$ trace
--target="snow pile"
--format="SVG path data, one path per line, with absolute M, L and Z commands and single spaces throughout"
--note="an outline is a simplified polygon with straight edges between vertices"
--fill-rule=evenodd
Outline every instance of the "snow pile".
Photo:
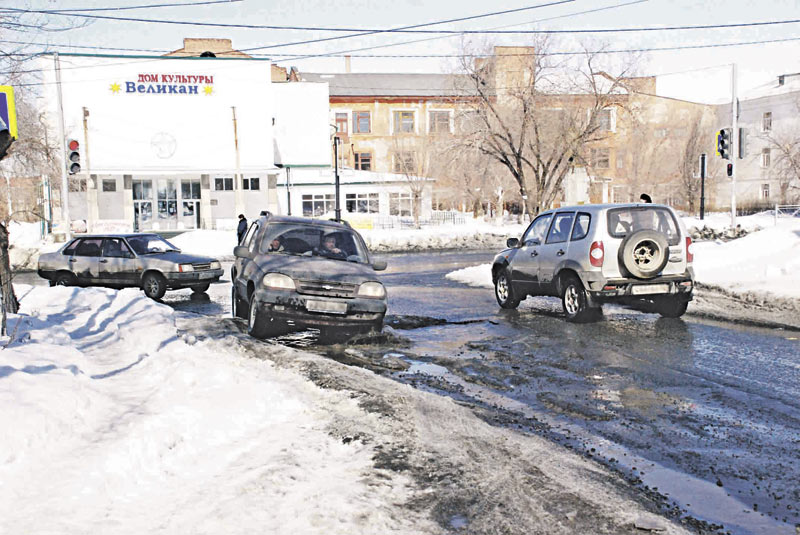
M 233 248 L 237 245 L 237 236 L 235 230 L 197 230 L 182 233 L 168 240 L 184 252 L 217 258 L 233 258 Z
M 800 271 L 800 218 L 779 220 L 779 225 L 754 232 L 742 238 L 727 242 L 718 241 L 693 243 L 695 276 L 698 283 L 726 288 L 736 293 L 754 292 L 765 293 L 788 299 L 800 298 L 800 287 L 797 282 Z M 487 263 L 458 270 L 447 274 L 446 278 L 472 286 L 492 287 L 491 264 Z M 759 221 L 750 219 L 754 225 Z
M 37 287 L 20 291 L 23 309 L 10 317 L 9 330 L 14 340 L 3 349 L 0 370 L 0 473 L 0 517 L 6 533 L 275 533 L 337 533 L 346 525 L 348 533 L 387 533 L 399 523 L 385 505 L 403 503 L 407 496 L 403 478 L 370 480 L 372 451 L 360 441 L 343 442 L 326 433 L 333 405 L 346 417 L 359 411 L 355 401 L 340 393 L 323 391 L 299 376 L 262 360 L 247 358 L 191 336 L 178 337 L 172 309 L 144 297 L 138 289 L 121 290 Z
M 419 229 L 371 229 L 359 231 L 371 252 L 405 251 L 445 249 L 499 249 L 505 247 L 506 238 L 521 235 L 525 228 L 523 225 L 515 224 L 500 226 L 468 219 L 464 225 L 446 225 L 427 227 Z

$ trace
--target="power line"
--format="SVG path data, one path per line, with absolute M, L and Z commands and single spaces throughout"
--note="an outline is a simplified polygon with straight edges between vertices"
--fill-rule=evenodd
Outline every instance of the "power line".
M 78 13 L 67 13 L 51 10 L 28 10 L 13 8 L 4 8 L 8 12 L 17 12 L 47 14 L 74 17 L 147 23 L 247 29 L 257 29 L 334 32 L 364 32 L 364 34 L 385 33 L 440 34 L 539 34 L 606 33 L 694 30 L 723 29 L 749 27 L 758 27 L 800 23 L 800 19 L 724 24 L 626 28 L 608 28 L 553 30 L 424 30 L 419 27 L 460 21 L 489 16 L 482 15 L 393 29 L 374 29 L 354 28 L 268 25 L 217 23 L 160 19 L 151 19 L 102 15 L 93 15 Z M 567 3 L 575 0 L 563 0 L 558 2 L 495 13 L 501 14 Z
M 121 11 L 141 9 L 172 7 L 180 7 L 199 6 L 217 4 L 236 3 L 244 0 L 205 0 L 207 1 L 190 2 L 155 4 L 114 7 L 90 8 L 50 9 L 46 13 L 57 14 L 71 12 L 85 12 L 108 11 Z M 35 10 L 8 8 L 0 8 L 0 12 L 42 13 L 42 10 Z

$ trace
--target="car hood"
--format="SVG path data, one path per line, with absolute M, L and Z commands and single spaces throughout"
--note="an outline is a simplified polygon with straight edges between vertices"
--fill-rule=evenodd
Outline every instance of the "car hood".
M 375 271 L 370 265 L 340 260 L 334 260 L 322 257 L 312 257 L 274 254 L 258 260 L 259 267 L 263 273 L 278 272 L 296 279 L 325 280 L 354 283 L 359 283 L 370 280 L 376 280 Z
M 165 252 L 163 253 L 155 253 L 139 255 L 140 258 L 145 259 L 154 259 L 177 263 L 209 263 L 217 260 L 210 257 L 195 255 L 179 252 Z

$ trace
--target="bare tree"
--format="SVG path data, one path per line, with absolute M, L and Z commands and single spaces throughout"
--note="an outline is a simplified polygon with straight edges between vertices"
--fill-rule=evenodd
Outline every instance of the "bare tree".
M 560 60 L 548 54 L 548 39 L 541 39 L 534 47 L 499 49 L 485 60 L 472 62 L 466 54 L 461 65 L 462 76 L 458 77 L 460 90 L 475 97 L 473 128 L 464 138 L 464 145 L 475 148 L 500 163 L 514 179 L 526 210 L 535 214 L 551 205 L 560 194 L 565 177 L 576 163 L 586 162 L 587 145 L 606 137 L 608 109 L 624 105 L 624 76 L 631 74 L 632 64 L 618 69 L 616 75 L 607 74 L 610 69 L 601 69 L 599 56 L 588 51 L 578 60 Z
M 402 136 L 396 135 L 392 137 L 393 151 L 392 157 L 393 165 L 392 171 L 403 176 L 410 192 L 412 197 L 412 212 L 415 226 L 419 227 L 423 190 L 433 182 L 433 177 L 437 176 L 446 165 L 445 153 L 448 142 L 437 136 L 430 134 L 423 136 Z
M 800 128 L 796 122 L 790 126 L 780 126 L 769 132 L 763 133 L 760 137 L 767 142 L 768 148 L 775 153 L 773 168 L 773 176 L 778 182 L 780 194 L 780 201 L 783 205 L 800 201 Z M 800 115 L 800 98 L 795 104 L 796 111 Z

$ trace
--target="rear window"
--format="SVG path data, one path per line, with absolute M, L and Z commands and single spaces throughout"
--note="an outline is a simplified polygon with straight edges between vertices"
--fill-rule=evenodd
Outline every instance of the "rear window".
M 671 211 L 665 208 L 649 206 L 617 208 L 609 210 L 607 215 L 608 221 L 608 230 L 610 235 L 615 238 L 623 238 L 634 232 L 641 230 L 651 230 L 663 233 L 670 245 L 678 245 L 680 241 L 679 227 Z

